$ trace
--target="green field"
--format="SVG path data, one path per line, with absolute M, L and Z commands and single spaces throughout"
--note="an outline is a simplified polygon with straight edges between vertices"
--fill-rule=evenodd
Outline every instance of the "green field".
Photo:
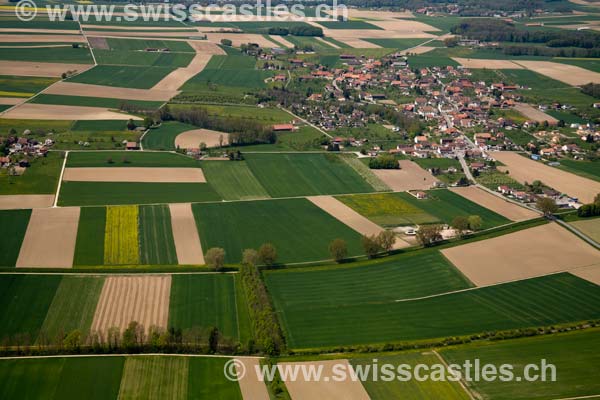
M 141 264 L 154 265 L 160 265 L 177 264 L 177 258 L 171 225 L 171 218 L 168 206 L 165 205 L 139 206 L 139 228 L 140 260 Z
M 84 121 L 77 121 L 73 122 L 70 128 L 73 131 L 80 131 L 103 132 L 107 131 L 111 132 L 118 131 L 123 131 L 127 129 L 127 121 L 119 120 L 92 120 L 88 121 L 82 120 Z
M 58 80 L 55 78 L 30 77 L 10 76 L 0 76 L 0 96 L 5 97 L 29 97 L 45 88 Z
M 7 399 L 46 399 L 67 400 L 84 398 L 93 400 L 116 399 L 145 399 L 178 400 L 183 399 L 206 400 L 221 399 L 242 400 L 239 384 L 225 379 L 223 371 L 227 358 L 157 356 L 104 356 L 102 357 L 65 357 L 30 359 L 8 359 L 0 360 L 0 380 L 4 383 L 0 388 L 0 397 Z
M 600 360 L 600 356 L 597 350 L 600 345 L 600 333 L 597 328 L 589 330 L 541 337 L 519 339 L 496 343 L 483 343 L 479 345 L 460 346 L 441 350 L 441 355 L 450 363 L 462 364 L 467 360 L 480 359 L 481 365 L 488 364 L 496 365 L 509 364 L 515 366 L 514 372 L 516 377 L 523 377 L 524 366 L 528 364 L 540 365 L 542 359 L 556 366 L 556 382 L 532 381 L 487 382 L 483 380 L 470 383 L 471 388 L 484 398 L 513 400 L 520 399 L 542 399 L 575 398 L 600 394 L 600 382 L 597 378 L 597 367 Z M 547 376 L 550 380 L 550 370 Z
M 175 69 L 171 67 L 126 66 L 100 65 L 82 73 L 67 80 L 71 82 L 109 86 L 146 89 L 150 89 L 167 75 Z
M 9 176 L 6 169 L 0 169 L 0 195 L 19 194 L 51 194 L 55 193 L 58 183 L 63 162 L 63 153 L 59 152 L 50 152 L 47 156 L 33 160 L 23 175 L 17 176 Z
M 95 49 L 94 54 L 99 65 L 136 66 L 159 67 L 187 67 L 195 55 L 195 53 L 148 52 L 142 51 L 114 50 L 107 50 Z
M 362 253 L 359 234 L 317 207 L 305 199 L 287 199 L 285 200 L 274 200 L 222 203 L 198 204 L 192 205 L 202 244 L 202 248 L 206 250 L 213 247 L 221 247 L 226 250 L 226 263 L 238 263 L 241 259 L 242 251 L 247 248 L 257 248 L 268 241 L 276 247 L 278 254 L 278 261 L 284 263 L 331 259 L 328 249 L 329 242 L 337 237 L 347 241 L 350 256 Z
M 364 21 L 360 20 L 349 20 L 347 21 L 330 21 L 332 22 L 324 21 L 319 21 L 318 24 L 328 29 L 341 29 L 358 30 L 362 29 L 375 30 L 381 30 L 382 28 Z
M 105 205 L 170 203 L 188 202 L 219 201 L 220 197 L 209 184 L 203 183 L 138 183 L 116 182 L 63 182 L 61 189 L 59 201 L 59 206 L 82 206 Z
M 84 47 L 74 48 L 70 47 L 36 48 L 3 48 L 0 54 L 0 59 L 4 60 L 19 61 L 44 62 L 67 63 L 89 64 L 93 64 L 93 60 L 90 53 L 89 49 Z M 65 64 L 65 72 L 69 71 L 69 66 Z
M 231 162 L 227 161 L 203 161 L 202 168 L 206 178 L 223 199 L 228 200 L 248 200 L 253 199 L 268 198 L 269 196 L 265 189 L 251 172 L 246 162 L 242 161 Z
M 194 49 L 185 41 L 166 40 L 156 39 L 135 39 L 113 38 L 106 38 L 107 42 L 111 50 L 124 50 L 128 51 L 143 50 L 147 48 L 156 48 L 160 49 L 167 48 L 172 52 L 195 53 Z M 193 28 L 192 31 L 196 31 Z
M 335 51 L 335 47 L 328 42 L 324 42 L 319 40 L 314 37 L 310 36 L 286 36 L 284 39 L 293 44 L 300 49 L 311 49 L 318 53 L 330 51 Z
M 416 225 L 434 223 L 438 221 L 436 217 L 426 212 L 422 209 L 405 200 L 401 193 L 386 193 L 382 194 L 370 194 L 358 195 L 338 196 L 337 199 L 372 221 L 380 225 L 385 226 Z
M 272 296 L 286 332 L 286 337 L 291 348 L 306 348 L 406 341 L 474 334 L 482 332 L 549 325 L 600 318 L 600 287 L 566 273 L 423 299 L 398 302 L 393 300 L 374 302 L 355 293 L 355 302 L 330 304 L 326 292 L 321 292 L 319 305 L 312 298 L 308 304 L 298 301 L 288 306 L 280 296 Z M 345 275 L 342 271 L 338 280 Z
M 370 185 L 338 155 L 328 154 L 246 154 L 246 161 L 252 173 L 272 197 L 281 197 L 328 194 L 359 193 L 374 192 L 374 188 Z
M 0 266 L 7 266 L 11 267 L 15 266 L 18 258 L 22 242 L 25 235 L 31 214 L 31 210 L 0 210 L 0 221 L 2 221 L 2 228 L 3 232 L 0 238 Z
M 185 330 L 196 329 L 207 329 L 215 326 L 224 336 L 239 340 L 240 334 L 238 327 L 238 317 L 237 313 L 234 276 L 227 274 L 210 274 L 208 275 L 173 275 L 170 297 L 169 310 L 169 327 Z
M 103 107 L 115 109 L 119 109 L 125 105 L 143 110 L 148 110 L 152 111 L 157 109 L 164 103 L 160 101 L 150 101 L 128 100 L 109 98 L 87 97 L 46 94 L 40 94 L 30 101 L 33 103 L 80 106 L 99 107 Z
M 366 41 L 377 45 L 384 48 L 393 48 L 399 50 L 405 50 L 419 45 L 427 41 L 427 39 L 418 38 L 410 39 L 388 39 L 382 38 L 384 39 L 363 39 Z
M 49 308 L 53 301 L 56 292 L 63 277 L 56 275 L 45 276 L 35 275 L 2 275 L 0 279 L 0 308 L 2 312 L 0 316 L 0 338 L 7 338 L 25 334 L 31 344 L 35 341 L 45 320 Z
M 288 123 L 294 119 L 289 113 L 277 108 L 259 108 L 254 106 L 232 105 L 211 105 L 202 105 L 201 108 L 207 111 L 209 116 L 218 118 L 227 119 L 234 117 L 259 122 L 266 125 L 270 125 L 280 123 Z M 189 108 L 197 106 L 170 104 L 171 109 L 175 110 Z
M 104 240 L 106 220 L 106 207 L 85 207 L 80 209 L 80 214 L 74 259 L 73 265 L 78 266 L 83 266 L 88 265 L 95 266 L 104 264 Z
M 199 162 L 191 158 L 178 154 L 173 153 L 155 152 L 89 152 L 73 152 L 68 155 L 67 167 L 71 168 L 84 167 L 199 167 Z
M 385 381 L 382 379 L 374 380 L 371 375 L 370 379 L 362 382 L 367 392 L 372 400 L 403 399 L 409 400 L 432 399 L 468 400 L 470 397 L 458 383 L 449 381 L 450 380 L 436 382 L 432 380 L 420 381 L 416 379 L 412 379 L 408 381 L 395 380 Z M 440 360 L 432 353 L 409 352 L 390 356 L 377 357 L 377 361 L 379 365 L 389 364 L 394 366 L 409 365 L 413 368 L 417 365 L 423 365 L 432 366 L 440 363 Z M 373 358 L 350 358 L 349 361 L 355 369 L 362 368 L 366 368 L 373 365 Z M 445 376 L 449 378 L 449 374 Z
M 104 282 L 104 277 L 94 277 L 72 276 L 64 275 L 61 280 L 40 331 L 40 335 L 50 340 L 50 343 L 55 343 L 57 338 L 61 338 L 70 333 L 74 330 L 78 330 L 83 333 L 89 332 L 96 309 L 97 303 L 101 293 Z
M 416 207 L 433 216 L 443 223 L 450 224 L 456 216 L 464 216 L 477 215 L 481 217 L 482 221 L 482 229 L 486 229 L 508 223 L 510 223 L 510 220 L 469 200 L 446 189 L 440 190 L 432 190 L 428 191 L 428 199 L 420 200 L 407 193 L 400 193 L 399 195 L 402 199 Z
M 584 219 L 577 221 L 571 222 L 569 223 L 600 244 L 600 218 L 593 218 L 589 219 Z
M 144 148 L 150 150 L 168 150 L 172 151 L 176 150 L 175 143 L 175 138 L 181 133 L 190 130 L 199 129 L 195 126 L 175 121 L 170 121 L 168 122 L 162 122 L 160 127 L 151 129 L 147 132 L 142 141 Z
M 561 159 L 559 168 L 593 180 L 600 181 L 600 161 L 578 161 L 565 159 Z
M 239 55 L 217 55 L 212 57 L 204 70 L 186 82 L 181 89 L 185 91 L 207 90 L 209 85 L 224 86 L 228 86 L 240 88 L 261 88 L 265 86 L 264 80 L 273 75 L 273 71 L 268 71 L 256 69 L 256 61 L 254 57 Z

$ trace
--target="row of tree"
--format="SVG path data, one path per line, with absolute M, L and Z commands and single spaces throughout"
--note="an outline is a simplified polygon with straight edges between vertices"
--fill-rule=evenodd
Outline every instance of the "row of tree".
M 369 168 L 374 169 L 401 169 L 398 161 L 393 155 L 389 154 L 382 154 L 372 158 L 369 161 Z
M 600 216 L 600 193 L 595 196 L 595 197 L 594 201 L 592 203 L 586 204 L 580 207 L 577 211 L 577 215 L 580 217 L 587 217 Z

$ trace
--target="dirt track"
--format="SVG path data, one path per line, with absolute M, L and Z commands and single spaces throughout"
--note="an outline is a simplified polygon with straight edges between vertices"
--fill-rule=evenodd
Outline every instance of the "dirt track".
M 467 187 L 456 187 L 450 188 L 451 191 L 462 196 L 469 200 L 493 211 L 513 221 L 521 221 L 538 217 L 540 215 L 533 211 L 520 206 L 489 193 L 475 186 L 469 186 Z
M 142 118 L 123 113 L 110 111 L 106 108 L 96 107 L 86 107 L 29 103 L 25 103 L 16 107 L 5 113 L 2 117 L 6 119 L 28 119 L 51 120 L 55 120 L 59 118 L 63 120 L 129 120 L 127 119 L 141 120 Z
M 223 144 L 225 145 L 229 143 L 229 135 L 228 133 L 205 129 L 197 129 L 184 132 L 178 135 L 175 139 L 175 145 L 182 149 L 199 148 L 199 144 L 203 142 L 209 147 L 220 147 L 220 138 L 223 137 Z
M 556 223 L 551 223 L 498 237 L 441 250 L 443 254 L 469 279 L 477 286 L 482 286 L 529 278 L 590 265 L 600 265 L 600 259 L 598 251 Z
M 554 124 L 558 122 L 558 120 L 551 116 L 528 104 L 521 103 L 517 103 L 514 108 L 517 111 L 522 114 L 527 118 L 536 122 L 542 123 L 546 121 L 551 124 Z
M 59 81 L 47 89 L 44 94 L 53 94 L 75 96 L 89 96 L 103 98 L 111 98 L 131 100 L 154 101 L 166 101 L 180 93 L 177 91 L 152 90 L 144 89 L 137 89 L 114 87 Z
M 577 175 L 554 168 L 532 160 L 513 152 L 490 152 L 490 156 L 501 162 L 505 165 L 497 168 L 503 171 L 508 170 L 511 177 L 521 182 L 527 182 L 531 183 L 535 180 L 540 180 L 545 184 L 559 191 L 578 198 L 582 202 L 587 203 L 591 203 L 596 195 L 600 192 L 600 182 L 595 181 L 581 177 Z
M 75 71 L 82 72 L 87 70 L 94 66 L 93 64 L 72 64 L 52 63 L 36 62 L 14 61 L 6 61 L 2 60 L 0 63 L 0 75 L 32 76 L 47 77 L 60 77 L 63 72 L 70 71 Z
M 76 206 L 69 208 L 43 208 L 33 209 L 27 229 L 16 264 L 17 267 L 62 268 L 72 268 L 80 211 Z
M 235 358 L 244 367 L 243 371 L 245 372 L 239 380 L 240 389 L 244 400 L 268 400 L 270 399 L 268 391 L 264 382 L 258 379 L 255 368 L 260 364 L 259 359 L 255 358 Z M 242 372 L 237 367 L 236 363 L 236 368 L 238 377 Z
M 453 60 L 457 62 L 461 65 L 467 68 L 476 69 L 523 69 L 523 67 L 509 60 L 500 60 L 480 59 L 460 58 L 456 57 L 452 57 Z
M 166 329 L 168 322 L 171 282 L 171 275 L 152 276 L 146 275 L 144 276 L 110 276 L 106 278 L 97 306 L 91 328 L 92 331 L 98 332 L 105 336 L 110 327 L 118 327 L 122 333 L 126 329 L 130 322 L 135 321 L 142 325 L 147 333 L 151 325 Z
M 178 264 L 185 265 L 201 265 L 205 264 L 204 255 L 194 217 L 190 204 L 169 204 L 171 219 L 172 229 L 178 262 Z
M 137 182 L 160 183 L 205 183 L 206 181 L 203 172 L 200 168 L 155 168 L 133 167 L 91 167 L 89 168 L 65 168 L 63 177 L 63 181 L 97 182 Z
M 303 365 L 313 365 L 315 369 L 320 365 L 323 366 L 322 373 L 322 377 L 331 377 L 335 376 L 334 369 L 334 365 L 344 365 L 344 369 L 347 379 L 341 382 L 331 379 L 327 380 L 321 379 L 318 381 L 312 380 L 306 381 L 301 371 L 297 379 L 284 381 L 292 400 L 353 400 L 369 400 L 369 396 L 359 380 L 352 380 L 350 377 L 351 366 L 348 360 L 342 359 L 338 360 L 316 361 L 296 363 L 279 363 L 283 366 Z
M 383 231 L 384 229 L 355 211 L 338 200 L 331 196 L 313 196 L 306 198 L 311 202 L 332 216 L 359 233 L 366 236 L 377 235 Z M 407 247 L 410 245 L 397 237 L 394 247 L 396 249 Z
M 423 169 L 416 163 L 408 160 L 399 160 L 401 168 L 402 169 L 396 170 L 372 169 L 371 171 L 382 181 L 394 191 L 421 190 L 430 189 L 434 183 L 439 181 L 427 171 Z
M 45 208 L 52 207 L 54 200 L 54 195 L 0 195 L 0 210 L 15 209 Z
M 518 61 L 517 63 L 528 69 L 556 80 L 575 86 L 583 85 L 591 82 L 600 83 L 600 73 L 595 72 L 580 67 L 553 62 L 543 61 Z

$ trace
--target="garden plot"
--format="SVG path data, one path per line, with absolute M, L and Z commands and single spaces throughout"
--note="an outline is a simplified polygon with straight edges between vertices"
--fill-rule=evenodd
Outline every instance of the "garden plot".
M 501 60 L 479 59 L 463 58 L 453 57 L 452 59 L 464 67 L 474 69 L 523 69 L 523 67 L 509 60 Z
M 546 122 L 550 124 L 556 124 L 559 120 L 551 116 L 528 104 L 521 103 L 517 103 L 514 108 L 520 113 L 530 120 L 541 123 Z
M 217 131 L 206 129 L 197 129 L 180 133 L 175 139 L 175 147 L 182 149 L 200 148 L 200 143 L 204 143 L 208 147 L 220 147 L 229 144 L 229 134 L 224 132 Z
M 377 235 L 385 230 L 381 227 L 358 213 L 340 201 L 331 196 L 315 196 L 311 197 L 308 197 L 308 200 L 335 218 L 361 234 L 367 236 Z M 396 249 L 403 248 L 411 245 L 397 237 L 393 248 Z
M 211 43 L 195 41 L 188 41 L 188 44 L 196 51 L 196 55 L 187 67 L 181 68 L 177 68 L 152 87 L 152 90 L 177 90 L 186 82 L 191 78 L 200 73 L 206 66 L 213 55 L 226 55 L 225 51 L 215 44 Z
M 79 208 L 42 208 L 33 210 L 16 264 L 17 267 L 67 268 L 71 268 L 73 264 L 80 210 Z
M 372 169 L 371 171 L 382 181 L 394 191 L 421 190 L 426 190 L 431 188 L 434 183 L 439 181 L 435 177 L 415 163 L 408 160 L 400 160 L 399 163 L 401 168 L 392 170 L 380 169 Z
M 443 254 L 468 278 L 477 286 L 484 286 L 541 276 L 593 265 L 600 265 L 600 259 L 598 251 L 565 229 L 553 223 L 540 226 L 482 241 L 467 244 L 442 250 Z
M 178 264 L 186 265 L 205 264 L 203 252 L 196 225 L 190 204 L 181 203 L 183 204 L 173 204 L 169 205 L 173 235 L 177 256 Z
M 47 208 L 52 206 L 54 201 L 54 195 L 0 195 L 0 210 L 20 209 L 43 208 Z
M 513 152 L 489 152 L 492 157 L 505 165 L 497 168 L 502 171 L 508 171 L 511 177 L 520 182 L 531 182 L 538 180 L 551 187 L 559 191 L 574 197 L 578 198 L 580 202 L 587 203 L 591 203 L 596 195 L 600 192 L 600 182 L 584 178 L 574 174 L 550 167 L 540 162 L 537 162 Z
M 303 364 L 307 370 L 309 367 L 322 369 L 322 375 L 323 379 L 317 380 L 307 380 L 303 374 L 298 374 L 298 379 L 290 380 L 283 378 L 292 400 L 306 400 L 310 399 L 331 400 L 341 399 L 350 400 L 369 400 L 370 398 L 360 381 L 351 378 L 353 369 L 347 359 L 340 359 L 338 360 L 316 361 L 297 363 L 279 363 L 284 368 L 300 368 Z M 332 379 L 341 366 L 346 373 L 346 379 L 342 381 Z M 334 369 L 337 364 L 339 366 Z
M 59 77 L 67 71 L 72 71 L 83 72 L 94 66 L 90 64 L 72 64 L 52 63 L 38 62 L 16 61 L 8 61 L 0 60 L 0 75 L 17 76 L 29 76 L 52 77 Z
M 152 101 L 166 101 L 180 93 L 174 90 L 154 90 L 114 87 L 80 83 L 61 81 L 49 87 L 43 93 L 50 94 L 76 96 L 88 96 L 100 98 L 111 98 L 129 100 Z
M 516 204 L 503 199 L 475 186 L 469 186 L 467 187 L 458 187 L 450 188 L 451 191 L 465 198 L 513 221 L 521 221 L 534 218 L 539 216 L 539 214 L 529 209 L 520 206 Z
M 544 75 L 556 80 L 575 86 L 583 85 L 591 82 L 600 83 L 600 73 L 594 72 L 590 70 L 571 65 L 546 61 L 519 61 L 517 63 L 522 66 L 537 73 Z
M 148 332 L 150 327 L 154 326 L 158 328 L 166 329 L 168 321 L 170 292 L 171 288 L 171 275 L 162 276 L 111 276 L 106 278 L 95 313 L 91 329 L 105 336 L 110 328 L 116 327 L 122 332 L 133 321 L 138 322 Z
M 205 183 L 206 180 L 201 169 L 197 168 L 167 168 L 153 167 L 149 168 L 141 167 L 81 167 L 79 168 L 65 168 L 63 177 L 63 181 L 91 182 L 135 182 L 158 183 Z
M 97 107 L 89 107 L 41 104 L 31 103 L 26 103 L 15 107 L 4 114 L 2 118 L 11 119 L 26 119 L 49 120 L 56 120 L 57 116 L 64 120 L 127 120 L 131 119 L 136 120 L 142 120 L 142 118 L 128 114 L 111 111 L 107 108 Z

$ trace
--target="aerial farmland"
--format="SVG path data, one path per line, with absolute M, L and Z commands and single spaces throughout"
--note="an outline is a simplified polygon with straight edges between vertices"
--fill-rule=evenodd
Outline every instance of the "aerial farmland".
M 596 2 L 535 0 L 531 2 L 448 1 L 349 1 L 345 4 L 217 2 L 183 3 L 25 0 L 0 2 L 0 399 L 231 399 L 238 400 L 539 399 L 583 399 L 600 397 L 598 374 L 600 331 L 600 15 Z

